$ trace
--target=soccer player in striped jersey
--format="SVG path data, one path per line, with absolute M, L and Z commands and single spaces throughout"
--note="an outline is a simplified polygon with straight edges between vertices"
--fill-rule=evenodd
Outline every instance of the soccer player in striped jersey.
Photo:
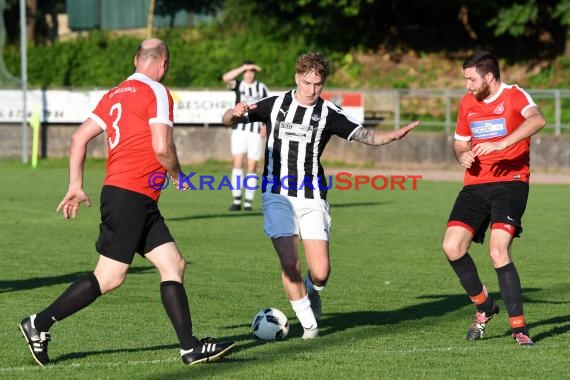
M 241 211 L 242 188 L 244 192 L 244 201 L 243 210 L 251 211 L 257 183 L 256 168 L 261 155 L 263 139 L 265 135 L 265 125 L 260 122 L 243 123 L 239 122 L 232 125 L 231 150 L 233 161 L 233 168 L 231 174 L 231 178 L 233 202 L 229 209 L 231 211 Z M 256 80 L 256 73 L 262 69 L 252 61 L 246 60 L 242 65 L 225 73 L 222 78 L 236 95 L 236 104 L 244 101 L 249 104 L 268 96 L 268 89 L 265 84 Z M 243 182 L 246 177 L 248 186 L 244 186 Z M 244 160 L 247 172 L 244 177 Z M 241 75 L 242 79 L 235 79 Z
M 183 280 L 186 263 L 168 229 L 158 208 L 158 201 L 167 173 L 176 184 L 181 170 L 173 139 L 173 100 L 168 88 L 160 83 L 169 69 L 169 51 L 167 45 L 158 39 L 152 38 L 142 42 L 137 51 L 134 61 L 136 72 L 105 94 L 89 117 L 74 133 L 71 140 L 68 190 L 56 211 L 62 211 L 65 218 L 74 218 L 82 202 L 90 207 L 90 200 L 83 188 L 84 166 L 88 143 L 106 131 L 108 154 L 106 173 L 101 194 L 101 213 L 100 234 L 95 246 L 100 255 L 95 270 L 76 280 L 47 308 L 22 320 L 19 326 L 35 360 L 41 367 L 49 363 L 48 348 L 51 326 L 92 304 L 99 297 L 121 286 L 136 252 L 147 259 L 159 270 L 161 301 L 179 339 L 181 360 L 187 365 L 216 360 L 233 348 L 235 343 L 231 341 L 217 343 L 197 339 L 192 332 L 192 322 Z M 143 334 L 149 326 L 142 326 L 134 315 L 124 327 L 132 334 Z M 90 342 L 81 342 L 86 348 Z
M 465 169 L 464 186 L 457 197 L 449 218 L 443 241 L 443 249 L 462 286 L 477 309 L 475 318 L 467 333 L 467 340 L 477 340 L 482 338 L 488 321 L 498 314 L 499 308 L 480 279 L 474 262 L 468 252 L 471 242 L 483 243 L 486 231 L 490 224 L 489 254 L 497 275 L 500 292 L 508 315 L 513 338 L 520 346 L 533 346 L 524 317 L 520 279 L 511 255 L 511 247 L 514 237 L 518 237 L 522 230 L 521 220 L 526 207 L 529 188 L 530 137 L 544 127 L 546 122 L 540 110 L 527 92 L 515 85 L 509 85 L 502 82 L 497 57 L 486 51 L 478 51 L 464 61 L 463 70 L 468 92 L 461 100 L 458 113 L 454 147 L 456 159 Z
M 281 264 L 281 276 L 285 292 L 304 330 L 303 339 L 313 339 L 319 334 L 317 321 L 321 313 L 321 302 L 319 293 L 324 289 L 330 274 L 329 251 L 330 224 L 329 207 L 326 200 L 327 186 L 320 158 L 329 139 L 334 135 L 350 141 L 356 141 L 371 145 L 383 145 L 402 138 L 412 129 L 418 125 L 417 121 L 397 130 L 387 131 L 366 128 L 334 104 L 319 97 L 329 73 L 329 62 L 321 53 L 310 52 L 299 56 L 296 65 L 295 78 L 296 88 L 278 96 L 270 96 L 252 104 L 243 101 L 224 113 L 222 121 L 226 126 L 238 122 L 264 122 L 267 126 L 267 139 L 265 151 L 265 163 L 261 186 L 265 234 L 271 238 Z M 303 279 L 298 251 L 299 240 L 302 240 L 308 268 L 308 275 Z

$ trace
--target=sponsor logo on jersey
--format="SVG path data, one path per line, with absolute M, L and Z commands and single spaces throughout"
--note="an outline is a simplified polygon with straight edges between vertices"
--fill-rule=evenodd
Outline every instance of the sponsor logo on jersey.
M 313 127 L 310 125 L 306 125 L 294 123 L 284 122 L 280 122 L 279 130 L 278 139 L 293 141 L 308 143 L 312 142 L 312 135 Z
M 475 139 L 484 139 L 505 136 L 507 133 L 506 122 L 504 118 L 500 118 L 498 119 L 487 120 L 481 121 L 474 121 L 470 123 L 470 127 L 472 134 Z

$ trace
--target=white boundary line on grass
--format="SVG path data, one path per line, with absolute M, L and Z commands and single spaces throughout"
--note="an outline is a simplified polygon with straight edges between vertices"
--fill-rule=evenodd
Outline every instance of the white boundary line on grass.
M 5 373 L 11 373 L 33 371 L 86 368 L 128 366 L 148 365 L 168 363 L 174 362 L 180 360 L 177 356 L 177 358 L 120 362 L 103 362 L 99 363 L 93 362 L 75 362 L 63 365 L 53 365 L 43 368 L 39 366 L 35 365 L 16 367 L 0 367 L 0 374 Z M 390 354 L 406 354 L 456 351 L 454 352 L 481 351 L 485 346 L 477 345 L 470 346 L 443 347 L 439 348 L 417 348 L 394 350 L 379 350 L 375 347 L 370 349 L 377 353 Z M 518 348 L 531 352 L 536 349 L 539 352 L 545 349 L 549 350 L 564 347 L 561 345 L 540 345 L 530 348 Z M 283 353 L 268 354 L 266 353 L 259 356 L 259 358 L 270 357 L 284 357 Z M 510 345 L 505 345 L 502 350 L 511 350 L 518 347 Z M 495 346 L 488 346 L 489 349 L 495 352 L 500 348 Z M 357 351 L 362 352 L 362 348 Z
M 181 358 L 172 358 L 170 359 L 142 360 L 140 361 L 114 362 L 103 362 L 99 363 L 89 362 L 75 362 L 63 365 L 49 365 L 45 367 L 41 367 L 37 365 L 24 366 L 18 367 L 0 367 L 0 374 L 4 373 L 23 372 L 30 370 L 34 371 L 37 370 L 41 371 L 45 370 L 86 368 L 95 367 L 106 367 L 129 366 L 148 365 L 168 363 L 177 361 Z

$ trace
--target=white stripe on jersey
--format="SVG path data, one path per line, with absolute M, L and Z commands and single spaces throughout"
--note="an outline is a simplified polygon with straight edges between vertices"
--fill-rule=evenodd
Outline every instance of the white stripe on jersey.
M 89 118 L 90 118 L 96 122 L 101 128 L 104 131 L 108 130 L 107 129 L 107 127 L 105 123 L 99 116 L 92 112 L 91 114 L 90 112 Z
M 155 96 L 157 109 L 156 112 L 156 117 L 149 120 L 149 125 L 156 123 L 166 124 L 173 128 L 173 122 L 170 118 L 169 107 L 169 100 L 165 86 L 158 82 L 151 79 L 144 75 L 140 73 L 133 73 L 127 80 L 137 80 L 146 84 L 151 88 Z
M 233 90 L 236 94 L 236 104 L 242 101 L 246 101 L 249 105 L 261 99 L 268 96 L 268 88 L 264 83 L 256 81 L 249 84 L 242 81 L 236 81 L 236 86 Z M 232 127 L 235 129 L 257 133 L 260 133 L 261 123 L 257 122 L 252 123 L 237 123 Z
M 355 121 L 331 102 L 321 99 L 314 105 L 310 107 L 301 106 L 295 99 L 291 91 L 275 98 L 270 115 L 270 128 L 267 141 L 265 177 L 267 184 L 265 191 L 269 191 L 302 199 L 326 199 L 327 187 L 331 185 L 325 177 L 324 171 L 320 163 L 320 157 L 331 136 L 336 134 L 348 140 L 355 130 L 361 127 L 361 124 Z M 289 163 L 294 164 L 292 168 Z M 292 183 L 288 183 L 289 178 Z

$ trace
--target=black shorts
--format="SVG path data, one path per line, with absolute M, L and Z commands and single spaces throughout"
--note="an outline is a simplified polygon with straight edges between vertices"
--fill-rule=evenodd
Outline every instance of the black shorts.
M 525 210 L 528 197 L 529 187 L 527 183 L 519 181 L 499 182 L 465 186 L 459 193 L 449 217 L 448 226 L 460 225 L 472 231 L 474 235 L 473 242 L 483 243 L 487 227 L 491 224 L 492 228 L 499 228 L 504 229 L 514 237 L 518 237 L 522 231 L 521 220 Z
M 156 201 L 149 197 L 139 193 L 111 186 L 103 186 L 100 197 L 101 201 L 100 210 L 101 214 L 100 235 L 95 245 L 98 252 L 102 255 L 127 264 L 132 262 L 135 252 L 143 256 L 155 248 L 163 244 L 174 241 L 161 215 Z

